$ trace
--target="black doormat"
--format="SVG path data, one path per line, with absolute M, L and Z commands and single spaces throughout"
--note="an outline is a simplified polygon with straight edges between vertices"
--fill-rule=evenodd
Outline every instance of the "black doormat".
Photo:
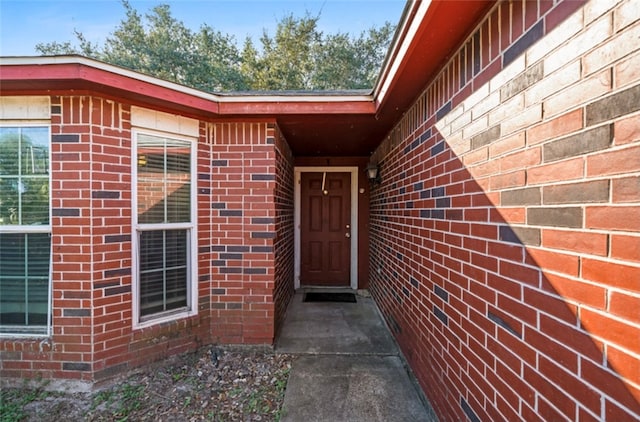
M 354 293 L 336 292 L 307 292 L 304 297 L 304 302 L 340 302 L 355 303 L 357 302 L 356 297 Z

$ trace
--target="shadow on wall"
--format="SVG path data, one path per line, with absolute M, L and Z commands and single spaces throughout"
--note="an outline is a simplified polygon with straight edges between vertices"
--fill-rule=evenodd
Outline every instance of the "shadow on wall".
M 607 257 L 609 234 L 585 226 L 585 204 L 563 206 L 584 196 L 587 182 L 563 186 L 529 178 L 530 187 L 522 187 L 535 164 L 544 165 L 544 157 L 533 161 L 509 155 L 499 159 L 483 161 L 469 170 L 470 155 L 460 159 L 433 125 L 413 142 L 409 140 L 397 147 L 380 163 L 382 184 L 373 189 L 371 203 L 371 291 L 420 383 L 441 418 L 479 420 L 559 420 L 592 417 L 610 420 L 632 420 L 640 415 L 640 390 L 631 383 L 640 384 L 638 359 L 628 350 L 638 353 L 638 329 L 624 320 L 638 320 L 638 310 L 624 290 L 637 288 L 637 272 L 596 259 L 598 254 Z M 557 197 L 562 206 L 548 206 L 549 199 Z M 606 179 L 606 196 L 608 202 L 611 181 Z

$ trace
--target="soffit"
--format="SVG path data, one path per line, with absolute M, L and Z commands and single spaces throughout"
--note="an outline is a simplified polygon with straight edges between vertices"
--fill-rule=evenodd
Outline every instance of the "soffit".
M 432 1 L 419 17 L 421 21 L 409 30 L 421 3 L 409 3 L 400 27 L 408 30 L 398 35 L 389 57 L 395 69 L 392 73 L 383 74 L 372 94 L 348 92 L 332 93 L 276 93 L 225 95 L 210 94 L 88 59 L 76 57 L 3 58 L 0 62 L 0 90 L 3 95 L 28 94 L 69 95 L 69 91 L 79 93 L 96 91 L 111 97 L 127 99 L 137 105 L 156 108 L 163 111 L 184 113 L 190 116 L 209 120 L 240 119 L 267 119 L 276 121 L 296 156 L 367 156 L 371 154 L 424 89 L 434 75 L 471 31 L 491 5 L 491 1 Z M 386 82 L 384 95 L 380 95 L 378 88 Z

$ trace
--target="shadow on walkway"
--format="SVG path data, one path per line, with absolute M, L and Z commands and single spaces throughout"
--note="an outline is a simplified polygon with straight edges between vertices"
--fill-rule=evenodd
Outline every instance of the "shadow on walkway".
M 396 345 L 382 320 L 374 302 L 370 297 L 357 296 L 357 303 L 303 302 L 304 292 L 300 289 L 292 300 L 276 346 L 276 352 L 297 355 L 294 360 L 285 395 L 282 422 L 340 421 L 437 421 L 431 407 L 423 401 L 403 362 Z

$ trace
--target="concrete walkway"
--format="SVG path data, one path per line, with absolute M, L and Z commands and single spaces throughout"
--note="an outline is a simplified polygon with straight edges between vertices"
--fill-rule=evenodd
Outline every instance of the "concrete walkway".
M 313 303 L 303 302 L 304 293 L 300 290 L 293 299 L 276 345 L 276 352 L 297 355 L 294 360 L 285 395 L 282 422 L 343 421 L 355 422 L 394 421 L 438 421 L 430 407 L 424 404 L 401 359 L 396 345 L 382 320 L 372 299 L 367 297 L 357 296 L 357 303 L 333 303 L 329 302 Z

